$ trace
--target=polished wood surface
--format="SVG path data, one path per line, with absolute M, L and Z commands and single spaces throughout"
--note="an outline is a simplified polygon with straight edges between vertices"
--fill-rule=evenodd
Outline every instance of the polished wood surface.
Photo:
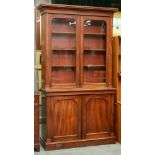
M 81 137 L 81 125 L 80 127 L 81 121 L 81 98 L 78 96 L 62 96 L 58 97 L 54 97 L 50 99 L 52 100 L 51 104 L 53 104 L 51 111 L 52 113 L 52 118 L 54 118 L 50 121 L 55 122 L 53 125 L 53 134 L 54 132 L 53 139 L 55 141 L 65 141 L 69 140 L 80 139 Z
M 45 107 L 44 116 L 46 116 L 46 121 L 42 124 L 41 131 L 41 143 L 46 150 L 67 148 L 74 147 L 115 143 L 114 124 L 114 97 L 117 90 L 113 87 L 112 74 L 112 20 L 113 12 L 118 9 L 112 8 L 102 8 L 61 5 L 55 5 L 41 4 L 38 8 L 41 13 L 41 36 L 42 58 L 42 92 L 42 102 Z
M 90 96 L 85 94 L 81 95 L 82 94 L 71 95 L 68 93 L 62 95 L 61 93 L 56 95 L 51 96 L 51 95 L 47 96 L 44 104 L 46 104 L 46 122 L 42 126 L 42 133 L 41 142 L 43 146 L 46 150 L 55 149 L 60 149 L 64 148 L 84 146 L 104 144 L 111 143 L 115 143 L 114 126 L 114 98 L 115 90 L 113 93 L 109 91 L 109 94 L 107 91 L 106 94 L 102 91 L 95 95 L 92 91 Z
M 115 137 L 110 136 L 110 137 L 101 138 L 85 139 L 72 141 L 54 142 L 47 142 L 47 140 L 45 140 L 45 139 L 41 137 L 40 140 L 40 142 L 45 149 L 46 150 L 64 149 L 69 148 L 79 147 L 92 146 L 98 145 L 109 144 L 115 144 L 116 142 Z
M 116 131 L 115 135 L 116 133 L 116 138 L 119 143 L 121 143 L 121 104 L 120 103 L 116 103 L 115 106 L 115 133 Z
M 119 36 L 115 36 L 117 37 L 113 37 L 113 81 L 115 88 L 116 86 L 117 92 L 115 98 L 115 102 L 118 103 L 122 102 L 121 101 L 121 37 Z
M 105 95 L 88 95 L 84 97 L 83 98 L 83 115 L 82 113 L 83 119 L 82 121 L 83 125 L 83 130 L 82 128 L 83 134 L 83 138 L 91 139 L 92 138 L 97 138 L 108 137 L 114 135 L 114 121 L 113 117 L 114 113 L 114 109 L 113 98 L 114 96 L 107 94 Z
M 45 4 L 40 4 L 38 7 L 38 9 L 43 11 L 42 9 L 44 8 L 46 10 L 53 10 L 51 9 L 55 10 L 54 9 L 58 10 L 62 10 L 63 9 L 67 11 L 69 10 L 73 10 L 86 11 L 84 12 L 90 11 L 94 11 L 95 14 L 96 11 L 100 11 L 100 13 L 106 12 L 113 13 L 117 11 L 118 10 L 117 8 L 105 7 L 97 7 L 87 6 L 71 5 L 66 5 L 52 4 L 53 5 Z
M 36 94 L 35 92 L 34 97 L 34 150 L 36 151 L 40 151 L 39 136 L 39 94 Z
M 117 92 L 116 90 L 115 101 L 115 128 L 116 138 L 119 143 L 121 143 L 121 37 L 119 36 L 115 36 L 117 37 L 113 37 L 113 76 L 114 74 L 113 79 L 114 87 L 115 85 Z
M 35 9 L 35 31 L 36 37 L 35 35 L 36 45 L 36 50 L 41 50 L 40 39 L 40 13 L 38 9 Z

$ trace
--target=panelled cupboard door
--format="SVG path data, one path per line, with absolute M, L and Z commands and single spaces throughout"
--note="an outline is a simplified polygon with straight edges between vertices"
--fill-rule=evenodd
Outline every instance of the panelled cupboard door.
M 109 137 L 114 135 L 114 121 L 113 117 L 114 111 L 114 107 L 113 97 L 110 95 L 86 95 L 88 96 L 84 96 L 83 99 L 82 106 L 83 104 L 82 111 L 82 137 L 87 139 L 92 138 L 96 138 Z
M 77 96 L 59 96 L 57 97 L 52 97 L 51 100 L 51 121 L 52 137 L 53 141 L 65 141 L 79 139 L 81 138 L 81 98 Z
M 80 56 L 81 64 L 81 82 L 83 87 L 102 86 L 107 86 L 109 74 L 109 57 L 110 48 L 109 50 L 108 46 L 109 48 L 109 19 L 105 17 L 100 17 L 82 16 L 81 19 L 81 37 L 82 39 L 81 44 L 82 42 L 81 49 L 81 58 Z
M 78 41 L 78 20 L 79 18 L 77 16 L 67 15 L 50 15 L 49 25 L 49 43 L 48 48 L 49 46 L 49 52 L 51 71 L 51 83 L 52 87 L 57 88 L 67 88 L 67 87 L 71 88 L 76 87 L 79 83 L 79 77 L 78 79 L 79 73 L 79 58 L 78 54 L 79 50 Z

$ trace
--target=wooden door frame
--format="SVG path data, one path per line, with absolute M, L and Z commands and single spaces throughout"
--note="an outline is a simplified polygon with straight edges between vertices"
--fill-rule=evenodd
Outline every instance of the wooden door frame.
M 109 48 L 110 40 L 110 35 L 111 37 L 110 30 L 110 26 L 109 17 L 102 17 L 86 16 L 80 16 L 80 39 L 81 37 L 80 42 L 80 76 L 81 74 L 80 81 L 80 86 L 83 87 L 89 88 L 90 86 L 90 88 L 97 87 L 106 87 L 104 86 L 110 87 L 112 82 L 113 81 L 109 78 L 112 76 L 110 66 L 109 64 L 112 64 L 112 60 L 111 62 L 112 56 L 111 58 L 112 53 L 112 49 Z M 83 26 L 85 18 L 86 19 L 100 21 L 105 21 L 106 23 L 106 28 L 107 26 L 106 31 L 106 78 L 107 82 L 105 83 L 98 83 L 84 84 L 83 79 L 83 62 L 84 58 L 83 54 L 84 50 L 84 26 Z
M 48 47 L 52 47 L 51 35 L 50 36 L 49 34 L 51 34 L 51 31 L 52 27 L 51 20 L 55 18 L 66 19 L 74 19 L 76 22 L 76 43 L 75 41 L 76 49 L 76 56 L 75 61 L 76 59 L 76 66 L 75 64 L 76 69 L 75 74 L 76 74 L 75 79 L 75 84 L 68 84 L 70 83 L 62 84 L 55 84 L 53 85 L 51 80 L 50 82 L 50 87 L 53 88 L 72 88 L 79 87 L 79 72 L 80 74 L 79 68 L 80 64 L 79 66 L 79 54 L 80 50 L 79 45 L 79 21 L 80 23 L 79 18 L 80 17 L 76 15 L 60 14 L 49 14 L 49 19 L 48 19 L 50 26 L 47 27 L 50 27 L 51 26 L 50 30 L 48 31 L 48 36 L 49 36 L 48 41 L 49 45 L 48 43 Z M 49 75 L 52 77 L 52 65 L 50 60 L 49 66 L 50 64 L 51 68 Z M 50 54 L 50 50 L 49 49 L 48 54 Z M 47 56 L 50 57 L 50 55 Z M 51 50 L 52 52 L 52 49 Z

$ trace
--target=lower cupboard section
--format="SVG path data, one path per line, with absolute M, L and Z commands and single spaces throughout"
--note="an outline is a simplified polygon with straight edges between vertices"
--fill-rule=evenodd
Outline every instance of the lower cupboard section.
M 41 130 L 42 131 L 41 142 L 43 146 L 46 150 L 55 149 L 67 148 L 72 147 L 84 146 L 115 143 L 114 126 L 114 96 L 113 92 L 108 94 L 76 95 L 65 95 L 51 96 L 47 95 L 45 103 L 46 107 L 46 123 L 42 125 Z

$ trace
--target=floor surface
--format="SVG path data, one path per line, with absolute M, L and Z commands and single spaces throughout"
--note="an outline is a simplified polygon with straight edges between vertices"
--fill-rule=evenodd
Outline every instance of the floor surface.
M 45 151 L 41 146 L 40 151 L 41 152 L 35 152 L 34 155 L 121 155 L 121 145 L 118 143 L 114 144 L 102 145 L 95 146 L 83 147 L 76 148 L 66 149 L 57 150 L 49 151 Z

